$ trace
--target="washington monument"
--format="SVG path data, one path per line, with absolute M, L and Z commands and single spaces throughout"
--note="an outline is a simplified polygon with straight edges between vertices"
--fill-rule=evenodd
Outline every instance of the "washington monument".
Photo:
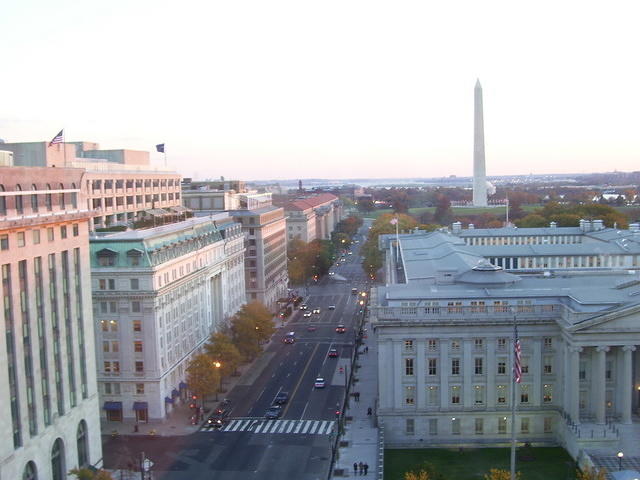
M 474 134 L 473 177 L 473 205 L 478 207 L 487 206 L 487 190 L 485 161 L 484 137 L 483 114 L 482 88 L 478 79 L 474 89 Z

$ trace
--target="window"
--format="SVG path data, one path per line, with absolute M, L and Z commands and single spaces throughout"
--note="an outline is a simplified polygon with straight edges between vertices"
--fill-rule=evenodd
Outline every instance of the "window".
M 484 386 L 480 385 L 475 385 L 474 388 L 474 401 L 475 405 L 483 405 L 485 402 L 484 397 L 485 399 L 485 390 Z
M 405 404 L 408 405 L 414 405 L 415 401 L 415 387 L 413 386 L 406 386 L 405 389 Z
M 451 375 L 459 375 L 460 373 L 460 359 L 458 358 L 452 358 L 451 361 Z
M 437 424 L 438 426 L 438 420 L 436 419 L 429 419 L 428 424 L 429 431 L 429 435 L 437 435 L 438 431 Z
M 475 418 L 475 434 L 480 435 L 484 434 L 483 433 L 483 429 L 484 423 L 482 418 Z
M 474 341 L 474 348 L 476 351 L 480 350 L 480 352 L 483 348 L 483 339 L 479 338 L 475 338 Z
M 112 384 L 107 382 L 103 384 L 104 394 L 107 395 L 111 395 L 112 393 Z
M 553 421 L 552 417 L 544 417 L 543 424 L 544 433 L 552 433 L 552 421 Z
M 406 358 L 405 361 L 405 375 L 412 376 L 414 373 L 414 359 L 412 358 Z
M 460 404 L 460 393 L 461 387 L 459 386 L 452 386 L 451 389 L 451 404 L 455 405 Z
M 474 360 L 474 373 L 477 375 L 482 375 L 483 373 L 483 358 L 477 356 Z
M 3 234 L 1 235 L 0 236 L 0 250 L 8 250 L 9 248 L 9 238 L 7 234 Z
M 427 402 L 428 406 L 438 406 L 440 402 L 439 401 L 440 397 L 439 396 L 439 390 L 438 386 L 433 385 L 428 387 L 427 388 Z
M 450 345 L 451 349 L 451 351 L 455 352 L 460 351 L 460 341 L 458 340 L 452 340 Z
M 460 419 L 455 417 L 454 416 L 451 420 L 451 430 L 453 435 L 460 435 Z
M 405 351 L 410 352 L 414 351 L 413 350 L 413 340 L 406 340 L 404 341 Z
M 437 358 L 429 358 L 428 361 L 428 375 L 434 376 L 437 375 Z
M 110 350 L 110 342 L 108 341 L 103 341 L 103 352 L 108 353 Z
M 529 403 L 529 385 L 524 384 L 520 384 L 520 403 L 527 404 Z
M 497 403 L 502 405 L 506 404 L 506 400 L 507 390 L 505 385 L 497 385 Z
M 74 238 L 75 237 L 79 236 L 79 225 L 77 224 L 73 224 L 72 228 L 73 234 Z
M 140 301 L 132 301 L 131 304 L 131 311 L 134 313 L 140 313 L 141 311 L 141 305 Z
M 552 403 L 553 397 L 553 385 L 549 384 L 544 384 L 543 387 L 543 403 Z
M 498 421 L 498 433 L 501 434 L 506 434 L 507 432 L 507 417 L 500 417 Z
M 497 349 L 500 350 L 506 350 L 507 343 L 507 339 L 505 338 L 498 338 L 497 341 Z
M 24 247 L 26 243 L 25 242 L 25 232 L 17 232 L 16 234 L 17 246 L 20 247 Z
M 543 373 L 548 375 L 553 373 L 552 369 L 553 357 L 549 355 L 545 355 L 543 358 Z
M 543 339 L 544 345 L 544 349 L 552 349 L 553 345 L 553 341 L 552 337 L 544 337 L 544 341 Z
M 143 383 L 136 383 L 136 394 L 139 395 L 144 395 L 145 391 L 145 384 Z
M 582 361 L 584 362 L 580 362 L 579 367 L 579 380 L 585 380 L 586 378 L 586 362 Z
M 40 244 L 40 230 L 37 229 L 32 231 L 32 238 L 33 244 Z
M 106 290 L 107 286 L 107 282 L 106 279 L 99 279 L 99 289 L 102 290 Z
M 139 279 L 135 278 L 137 279 L 130 279 L 130 286 L 131 290 L 138 290 L 139 288 Z
M 52 227 L 48 227 L 50 228 L 47 228 L 47 238 L 49 242 L 51 242 L 55 240 L 54 230 Z
M 135 364 L 135 372 L 138 373 L 143 373 L 144 371 L 144 362 L 142 361 L 136 361 Z
M 529 419 L 530 418 L 525 417 L 521 418 L 521 433 L 529 433 Z
M 437 340 L 433 339 L 429 339 L 427 343 L 428 350 L 431 352 L 437 351 L 438 347 Z
M 61 239 L 66 239 L 67 237 L 67 228 L 66 226 L 62 226 L 60 227 L 61 233 Z
M 414 435 L 415 431 L 415 423 L 414 419 L 406 419 L 405 432 L 408 435 Z
M 612 379 L 612 362 L 610 361 L 606 361 L 605 372 L 605 377 L 607 381 L 611 381 Z
M 142 353 L 143 351 L 143 345 L 142 341 L 134 341 L 134 352 L 138 353 Z
M 522 374 L 528 374 L 529 358 L 530 357 L 523 357 L 525 356 L 521 357 L 521 368 Z
M 134 333 L 135 332 L 141 332 L 142 330 L 142 321 L 138 320 L 133 320 L 132 324 Z
M 506 369 L 507 359 L 504 357 L 499 357 L 497 363 L 497 374 L 502 375 L 506 374 Z

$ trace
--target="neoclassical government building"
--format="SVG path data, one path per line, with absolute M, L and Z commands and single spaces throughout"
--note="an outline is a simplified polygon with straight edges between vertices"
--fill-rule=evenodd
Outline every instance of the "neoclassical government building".
M 640 275 L 634 270 L 640 251 L 636 226 L 628 230 L 607 229 L 595 222 L 584 223 L 578 228 L 463 230 L 454 228 L 453 232 L 420 232 L 381 236 L 380 246 L 385 252 L 386 285 L 372 291 L 369 314 L 377 335 L 379 362 L 379 393 L 378 416 L 385 426 L 385 444 L 393 446 L 507 443 L 510 439 L 513 334 L 516 323 L 522 347 L 522 382 L 516 386 L 516 431 L 519 442 L 561 443 L 576 457 L 581 449 L 614 448 L 624 440 L 621 426 L 631 424 L 640 404 L 640 358 L 636 348 L 640 343 Z M 588 261 L 572 261 L 572 255 Z M 553 255 L 553 246 L 562 254 Z

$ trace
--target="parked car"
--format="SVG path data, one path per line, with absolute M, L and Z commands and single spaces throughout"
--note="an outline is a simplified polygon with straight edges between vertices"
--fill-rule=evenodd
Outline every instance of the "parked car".
M 279 405 L 287 403 L 289 395 L 288 392 L 282 392 L 282 391 L 278 393 L 274 399 L 273 403 Z
M 335 330 L 338 333 L 345 333 L 346 331 L 346 327 L 342 324 L 338 324 Z
M 320 377 L 317 377 L 315 381 L 314 386 L 316 388 L 324 388 L 325 386 L 325 382 L 324 378 Z
M 278 405 L 271 405 L 266 411 L 264 417 L 267 419 L 277 419 L 280 417 L 281 413 L 281 407 Z
M 337 358 L 338 356 L 338 351 L 337 349 L 332 347 L 333 348 L 330 348 L 328 353 L 328 357 L 333 358 Z

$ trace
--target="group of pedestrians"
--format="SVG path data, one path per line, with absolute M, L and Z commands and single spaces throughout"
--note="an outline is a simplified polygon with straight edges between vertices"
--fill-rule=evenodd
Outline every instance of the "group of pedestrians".
M 354 462 L 353 466 L 354 474 L 355 475 L 359 474 L 357 473 L 359 472 L 361 476 L 362 475 L 367 475 L 368 469 L 369 468 L 368 463 L 358 462 L 360 463 Z

